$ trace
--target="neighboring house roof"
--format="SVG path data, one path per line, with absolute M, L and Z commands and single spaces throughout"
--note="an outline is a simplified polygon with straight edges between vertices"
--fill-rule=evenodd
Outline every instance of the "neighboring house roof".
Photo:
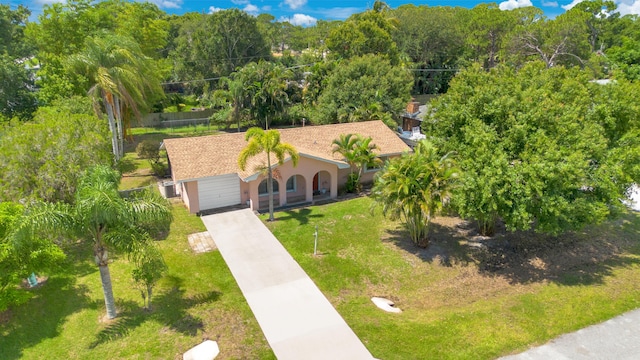
M 258 168 L 266 166 L 266 156 L 257 156 L 249 160 L 245 171 L 241 170 L 237 163 L 238 155 L 247 144 L 245 140 L 245 133 L 231 133 L 215 135 L 186 138 L 165 139 L 164 143 L 170 162 L 175 181 L 184 181 L 220 175 L 236 173 L 243 179 L 247 179 L 258 172 Z M 380 156 L 396 155 L 411 149 L 390 129 L 381 121 L 363 122 L 301 127 L 277 130 L 281 133 L 281 141 L 293 145 L 302 156 L 323 160 L 346 166 L 340 154 L 332 152 L 332 142 L 342 134 L 358 134 L 364 137 L 371 137 L 373 143 L 380 148 L 377 152 Z M 278 161 L 272 158 L 273 165 Z

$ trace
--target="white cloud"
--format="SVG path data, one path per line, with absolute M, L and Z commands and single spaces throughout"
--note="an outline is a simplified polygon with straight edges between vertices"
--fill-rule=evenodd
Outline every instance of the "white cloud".
M 280 22 L 286 21 L 292 24 L 293 25 L 306 27 L 307 26 L 311 26 L 316 24 L 317 20 L 317 19 L 311 16 L 303 14 L 295 14 L 291 17 L 284 17 L 284 16 L 279 19 Z
M 267 12 L 268 12 L 272 10 L 272 6 L 266 5 L 264 6 L 262 6 L 261 9 L 262 11 Z
M 568 11 L 569 10 L 579 3 L 583 1 L 584 0 L 573 0 L 572 2 L 566 5 L 563 5 L 561 6 L 563 9 Z
M 617 10 L 622 16 L 630 14 L 640 14 L 640 0 L 623 0 L 619 1 L 616 2 L 618 2 L 617 6 L 618 6 Z
M 334 7 L 336 8 L 322 9 L 318 9 L 313 12 L 322 16 L 320 17 L 331 19 L 336 19 L 341 20 L 346 19 L 353 14 L 359 12 L 366 10 L 365 8 L 351 7 Z
M 36 0 L 35 2 L 42 5 L 50 5 L 56 3 L 61 3 L 67 1 L 65 0 Z
M 547 7 L 558 7 L 559 5 L 557 1 L 545 1 L 543 0 L 542 2 L 542 6 Z
M 308 0 L 284 0 L 284 3 L 290 7 L 290 9 L 294 10 L 306 5 L 307 1 Z
M 251 15 L 257 15 L 259 12 L 259 8 L 256 6 L 252 4 L 247 4 L 242 10 Z
M 232 3 L 238 5 L 245 5 L 250 4 L 250 1 L 248 0 L 231 0 Z
M 181 0 L 149 0 L 149 2 L 151 2 L 158 6 L 159 8 L 164 9 L 177 9 L 181 8 L 183 1 Z
M 532 6 L 532 4 L 530 0 L 507 0 L 505 1 L 504 1 L 499 4 L 499 8 L 502 10 L 513 10 L 513 9 L 525 7 Z
M 211 14 L 224 10 L 223 8 L 219 8 L 214 6 L 210 6 L 209 8 L 209 12 L 207 13 Z

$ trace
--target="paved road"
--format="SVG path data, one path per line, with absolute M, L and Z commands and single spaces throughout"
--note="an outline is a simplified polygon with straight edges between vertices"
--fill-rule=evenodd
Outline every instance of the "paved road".
M 534 348 L 520 354 L 500 358 L 504 360 L 576 360 L 587 359 L 592 360 L 596 359 L 601 360 L 607 359 L 616 360 L 635 360 L 640 359 L 640 309 L 623 314 L 606 322 L 582 329 L 576 332 L 563 335 L 542 346 Z
M 298 264 L 250 209 L 245 209 L 201 217 L 236 280 L 275 354 L 279 360 L 347 359 L 351 360 L 364 359 L 371 360 L 372 356 L 355 334 Z

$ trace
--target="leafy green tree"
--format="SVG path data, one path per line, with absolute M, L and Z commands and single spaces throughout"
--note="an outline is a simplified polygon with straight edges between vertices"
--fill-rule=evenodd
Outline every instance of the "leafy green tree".
M 161 177 L 165 175 L 166 169 L 165 165 L 161 161 L 160 142 L 148 139 L 142 141 L 138 144 L 136 148 L 136 152 L 139 158 L 148 160 L 149 163 L 154 174 Z
M 113 153 L 116 161 L 122 158 L 124 154 L 124 144 L 125 128 L 128 128 L 126 121 L 130 119 L 131 112 L 139 118 L 141 111 L 148 108 L 152 99 L 161 97 L 162 91 L 157 70 L 153 61 L 149 58 L 143 55 L 137 43 L 129 38 L 105 33 L 103 37 L 88 38 L 84 50 L 80 53 L 69 58 L 69 67 L 87 77 L 90 87 L 87 92 L 94 101 L 97 114 L 106 113 L 110 130 L 112 134 L 112 143 Z
M 209 15 L 189 15 L 188 19 L 181 25 L 180 34 L 174 41 L 175 49 L 170 56 L 174 63 L 174 78 L 187 80 L 227 76 L 237 69 L 248 63 L 270 58 L 270 48 L 259 31 L 255 18 L 239 9 L 228 9 Z
M 8 202 L 0 202 L 0 311 L 4 311 L 9 305 L 17 305 L 21 298 L 16 292 L 16 288 L 20 281 L 34 272 L 53 271 L 66 256 L 50 237 L 55 233 L 56 228 L 65 218 L 65 213 L 57 205 L 42 203 L 34 204 L 26 208 L 18 203 Z
M 215 90 L 212 96 L 214 104 L 222 107 L 224 112 L 224 117 L 227 129 L 230 128 L 231 123 L 237 123 L 237 131 L 240 132 L 241 126 L 241 121 L 244 115 L 248 110 L 247 108 L 250 104 L 248 97 L 248 84 L 244 82 L 240 72 L 235 72 L 229 77 L 222 78 L 220 82 L 222 86 L 219 89 Z
M 396 22 L 391 16 L 388 6 L 384 2 L 376 1 L 371 9 L 363 13 L 352 15 L 349 19 L 339 26 L 332 29 L 329 34 L 326 40 L 327 48 L 336 56 L 340 59 L 348 59 L 369 54 L 379 55 L 387 58 L 391 63 L 395 65 L 399 63 L 399 54 L 396 45 L 391 36 L 391 32 L 395 28 Z
M 420 69 L 429 69 L 450 70 L 452 71 L 414 71 L 415 84 L 414 91 L 420 93 L 432 93 L 445 92 L 451 77 L 455 74 L 454 70 L 458 67 L 462 59 L 465 48 L 465 26 L 462 14 L 469 11 L 461 8 L 417 6 L 411 4 L 398 7 L 393 13 L 398 22 L 398 28 L 392 32 L 393 39 L 397 43 L 399 51 L 407 57 L 412 62 L 414 67 Z
M 290 103 L 288 90 L 289 84 L 288 79 L 292 78 L 292 73 L 280 65 L 265 61 L 261 61 L 257 63 L 249 63 L 241 69 L 234 75 L 234 79 L 239 80 L 244 86 L 245 98 L 248 102 L 249 112 L 265 129 L 269 128 L 272 121 L 286 110 L 286 106 Z
M 618 77 L 623 77 L 628 80 L 640 80 L 640 41 L 623 35 L 620 45 L 613 46 L 606 51 L 608 59 L 612 61 L 615 68 L 615 72 Z
M 290 144 L 280 142 L 280 133 L 276 130 L 269 130 L 265 131 L 260 128 L 254 127 L 247 131 L 245 138 L 248 143 L 246 147 L 242 150 L 238 158 L 238 164 L 241 169 L 245 170 L 248 163 L 249 159 L 260 155 L 264 153 L 266 160 L 267 184 L 269 200 L 269 221 L 274 221 L 273 208 L 273 176 L 271 155 L 275 155 L 279 165 L 283 164 L 287 155 L 291 158 L 293 165 L 297 166 L 299 155 L 296 149 Z
M 589 57 L 589 51 L 588 34 L 585 19 L 588 15 L 584 12 L 570 11 L 552 20 L 533 21 L 519 28 L 512 41 L 516 49 L 514 51 L 527 59 L 531 59 L 544 61 L 548 67 L 559 65 L 579 65 L 583 66 Z
M 15 117 L 25 120 L 30 119 L 37 106 L 35 97 L 32 90 L 33 82 L 30 75 L 21 63 L 17 63 L 16 60 L 5 54 L 0 53 L 0 83 L 0 114 L 9 119 Z
M 168 41 L 169 22 L 166 19 L 166 13 L 158 8 L 156 4 L 149 2 L 126 2 L 117 0 L 101 1 L 95 5 L 97 8 L 106 7 L 109 12 L 118 14 L 115 20 L 115 25 L 114 32 L 120 35 L 132 38 L 139 44 L 141 50 L 145 56 L 155 59 L 163 58 L 167 55 L 163 51 L 167 45 Z
M 153 289 L 157 283 L 168 269 L 160 251 L 156 246 L 151 243 L 143 247 L 141 251 L 133 256 L 136 266 L 132 272 L 132 276 L 136 284 L 139 288 L 144 304 L 144 308 L 149 311 L 152 310 L 151 300 L 153 293 Z
M 614 1 L 606 0 L 590 0 L 580 2 L 570 9 L 569 12 L 582 12 L 588 15 L 584 17 L 587 28 L 588 40 L 590 47 L 592 53 L 610 47 L 605 42 L 609 31 L 620 16 L 617 11 L 617 6 Z
M 170 222 L 172 218 L 170 204 L 157 193 L 146 192 L 125 198 L 120 195 L 118 189 L 120 174 L 107 166 L 101 165 L 89 169 L 81 178 L 76 194 L 73 212 L 74 223 L 66 225 L 71 229 L 93 245 L 93 253 L 96 264 L 99 268 L 108 318 L 115 318 L 117 314 L 109 270 L 110 254 L 121 253 L 132 256 L 139 256 L 151 240 L 149 235 L 139 224 Z
M 94 165 L 110 162 L 109 136 L 107 126 L 92 114 L 86 114 L 91 108 L 89 100 L 83 101 L 76 98 L 57 103 L 57 107 L 42 107 L 38 109 L 32 122 L 15 123 L 0 130 L 0 201 L 38 200 L 52 202 L 60 201 L 72 203 L 79 177 L 83 170 Z
M 622 149 L 621 142 L 637 150 L 637 128 L 638 108 L 629 96 L 621 96 L 614 100 L 608 98 L 624 91 L 636 91 L 627 84 L 620 88 L 615 84 L 605 86 L 589 83 L 589 74 L 577 68 L 547 67 L 543 62 L 528 63 L 518 70 L 501 65 L 488 73 L 477 66 L 458 74 L 448 93 L 433 103 L 437 111 L 423 125 L 424 130 L 433 136 L 444 151 L 456 151 L 463 174 L 460 187 L 456 190 L 453 198 L 460 215 L 478 220 L 483 233 L 491 234 L 497 219 L 502 219 L 509 230 L 529 229 L 552 234 L 578 229 L 587 224 L 598 223 L 618 213 L 622 207 L 621 201 L 633 178 L 632 163 L 637 157 Z
M 8 5 L 0 4 L 0 115 L 10 119 L 16 117 L 25 120 L 30 119 L 36 108 L 36 103 L 33 91 L 33 75 L 25 69 L 29 62 L 29 58 L 33 53 L 33 48 L 24 36 L 24 31 L 28 17 L 30 13 L 28 9 L 21 5 L 14 10 Z
M 393 66 L 384 57 L 372 55 L 367 55 L 346 61 L 335 68 L 326 80 L 326 87 L 318 99 L 318 122 L 323 123 L 331 123 L 357 120 L 358 117 L 338 116 L 344 114 L 348 114 L 355 109 L 367 109 L 375 102 L 382 108 L 380 113 L 386 113 L 393 117 L 400 113 L 405 107 L 410 98 L 410 92 L 413 80 L 410 73 L 401 67 Z M 395 124 L 387 124 L 392 126 L 395 130 Z
M 466 35 L 466 43 L 469 56 L 473 61 L 482 63 L 485 68 L 493 68 L 499 63 L 504 52 L 508 35 L 514 24 L 514 13 L 510 11 L 501 11 L 495 2 L 488 4 L 480 4 L 467 13 L 467 18 L 462 20 L 467 24 Z
M 13 58 L 21 58 L 32 54 L 32 47 L 29 42 L 25 40 L 24 35 L 25 28 L 30 12 L 26 7 L 20 5 L 13 11 L 10 5 L 0 4 L 0 54 L 7 54 Z
M 376 155 L 374 151 L 379 149 L 378 145 L 373 144 L 371 137 L 364 138 L 357 134 L 341 134 L 338 139 L 334 139 L 332 143 L 333 147 L 333 153 L 339 153 L 350 166 L 350 173 L 347 180 L 346 187 L 348 192 L 360 192 L 362 185 L 360 181 L 364 168 L 368 166 L 370 167 L 379 165 L 381 161 Z
M 409 233 L 411 239 L 416 245 L 428 246 L 428 232 L 431 219 L 441 213 L 444 205 L 449 199 L 453 187 L 459 172 L 449 154 L 440 157 L 437 150 L 430 142 L 423 140 L 414 150 L 414 154 L 405 154 L 400 157 L 389 160 L 376 177 L 371 195 L 375 204 L 382 205 L 382 210 L 385 216 L 403 221 Z

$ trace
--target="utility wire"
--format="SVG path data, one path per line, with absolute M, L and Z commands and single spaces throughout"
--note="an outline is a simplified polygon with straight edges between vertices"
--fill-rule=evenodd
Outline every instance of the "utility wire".
M 201 79 L 196 79 L 180 81 L 166 82 L 161 83 L 161 85 L 165 85 L 182 84 L 189 83 L 202 82 L 215 80 L 219 80 L 225 77 L 226 76 L 222 76 L 218 77 Z M 285 68 L 286 69 L 293 69 L 314 65 L 312 64 L 303 64 Z

